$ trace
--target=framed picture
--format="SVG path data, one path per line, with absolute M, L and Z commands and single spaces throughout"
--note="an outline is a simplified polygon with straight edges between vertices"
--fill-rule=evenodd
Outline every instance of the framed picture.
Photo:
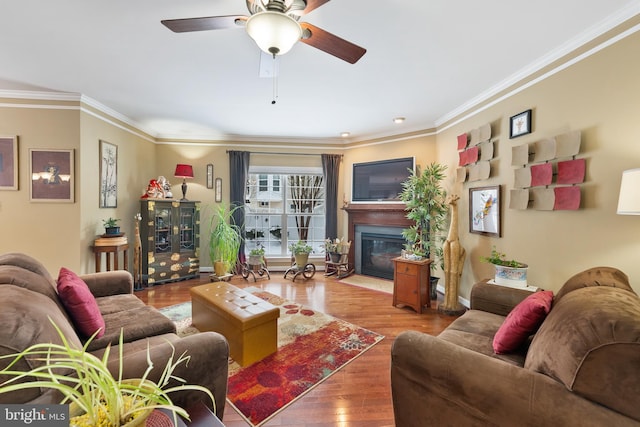
M 35 202 L 74 202 L 74 149 L 29 149 L 30 165 L 30 174 L 31 178 L 30 187 L 30 201 Z
M 222 179 L 220 178 L 216 178 L 215 181 L 215 202 L 221 202 L 222 200 Z
M 532 110 L 530 109 L 525 111 L 514 116 L 510 117 L 510 139 L 515 138 L 524 135 L 532 133 Z
M 113 208 L 117 207 L 117 146 L 106 141 L 100 140 L 99 153 L 100 159 L 99 172 L 100 176 L 99 185 L 99 208 Z
M 214 187 L 214 171 L 213 164 L 207 164 L 206 169 L 206 185 L 208 189 L 213 189 Z
M 500 215 L 501 209 L 501 186 L 487 186 L 489 187 L 469 188 L 469 232 L 496 237 L 501 237 L 501 219 Z
M 0 137 L 0 190 L 18 190 L 18 144 L 16 136 L 11 136 L 7 137 Z

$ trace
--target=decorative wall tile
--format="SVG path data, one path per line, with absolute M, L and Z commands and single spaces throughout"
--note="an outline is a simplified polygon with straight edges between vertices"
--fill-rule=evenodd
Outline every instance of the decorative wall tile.
M 458 135 L 457 140 L 458 143 L 457 148 L 458 150 L 462 150 L 466 148 L 468 143 L 468 137 L 467 133 L 463 133 L 465 134 Z
M 479 162 L 468 167 L 468 181 L 472 182 L 475 181 L 485 180 L 489 178 L 491 169 L 490 162 L 486 161 L 482 161 L 484 162 Z
M 514 172 L 514 187 L 518 189 L 531 187 L 532 176 L 531 175 L 531 169 L 527 167 L 523 168 L 517 169 Z
M 553 210 L 555 203 L 555 194 L 553 189 L 543 188 L 532 188 L 530 191 L 533 209 L 540 210 Z
M 456 169 L 456 182 L 458 183 L 462 183 L 466 181 L 467 177 L 467 169 L 463 167 L 461 167 Z
M 566 187 L 556 187 L 553 189 L 555 194 L 555 199 L 554 210 L 577 210 L 580 208 L 581 198 L 581 190 L 579 186 L 568 186 Z
M 491 137 L 491 127 L 489 123 L 487 123 L 479 128 L 479 139 L 480 143 L 490 141 Z
M 479 149 L 476 145 L 476 147 L 472 147 L 460 152 L 459 153 L 459 166 L 464 166 L 469 165 L 478 161 L 479 155 Z
M 531 166 L 531 187 L 543 186 L 547 186 L 552 183 L 553 175 L 553 169 L 552 164 L 548 163 L 542 163 L 544 164 L 535 165 Z
M 557 184 L 562 185 L 578 184 L 584 182 L 586 170 L 586 163 L 585 159 L 575 159 L 577 160 L 564 161 L 558 162 L 557 167 L 558 167 Z
M 552 160 L 556 158 L 556 140 L 553 138 L 549 138 L 538 141 L 534 143 L 534 155 L 533 162 L 542 162 Z
M 526 166 L 529 162 L 529 148 L 527 144 L 512 147 L 512 161 L 511 166 Z
M 510 197 L 509 208 L 511 209 L 526 210 L 528 206 L 529 200 L 530 198 L 528 189 L 512 189 L 510 192 Z
M 556 158 L 562 158 L 575 156 L 579 153 L 581 144 L 581 131 L 572 131 L 564 134 L 559 135 L 555 138 L 557 143 Z
M 494 158 L 494 143 L 490 141 L 487 142 L 483 142 L 479 147 L 480 147 L 480 160 L 483 161 L 488 161 Z

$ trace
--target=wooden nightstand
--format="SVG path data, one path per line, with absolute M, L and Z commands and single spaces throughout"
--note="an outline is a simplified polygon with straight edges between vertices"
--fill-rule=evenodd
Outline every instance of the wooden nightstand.
M 411 260 L 398 257 L 393 259 L 394 265 L 394 281 L 393 306 L 402 305 L 408 306 L 414 309 L 418 314 L 422 314 L 422 310 L 425 305 L 430 306 L 430 291 L 429 293 L 430 265 L 431 261 L 429 259 L 423 260 Z

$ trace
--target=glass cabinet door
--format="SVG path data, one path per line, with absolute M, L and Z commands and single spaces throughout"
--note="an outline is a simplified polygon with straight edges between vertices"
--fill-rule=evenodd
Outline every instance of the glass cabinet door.
M 180 251 L 190 251 L 195 249 L 196 218 L 196 210 L 194 205 L 181 206 L 179 207 L 180 223 Z
M 171 253 L 171 240 L 172 218 L 171 206 L 160 206 L 157 203 L 155 211 L 155 253 Z

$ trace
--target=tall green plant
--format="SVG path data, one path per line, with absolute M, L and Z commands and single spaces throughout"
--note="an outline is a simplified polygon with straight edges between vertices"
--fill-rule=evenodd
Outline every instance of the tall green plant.
M 228 272 L 236 263 L 237 258 L 242 239 L 240 227 L 236 225 L 232 213 L 240 207 L 229 209 L 225 203 L 220 203 L 214 212 L 211 219 L 211 228 L 209 244 L 209 252 L 212 265 L 218 262 L 223 262 L 226 266 Z
M 448 212 L 448 207 L 446 203 L 446 192 L 442 186 L 442 182 L 445 178 L 446 165 L 433 162 L 421 171 L 418 166 L 415 170 L 410 170 L 410 177 L 402 183 L 403 189 L 399 196 L 406 206 L 406 218 L 415 222 L 411 227 L 403 230 L 402 234 L 408 242 L 408 249 L 421 256 L 429 256 L 432 262 L 431 266 L 432 270 L 437 266 L 444 269 L 443 251 L 442 244 L 444 240 L 444 232 L 446 225 L 446 216 Z

